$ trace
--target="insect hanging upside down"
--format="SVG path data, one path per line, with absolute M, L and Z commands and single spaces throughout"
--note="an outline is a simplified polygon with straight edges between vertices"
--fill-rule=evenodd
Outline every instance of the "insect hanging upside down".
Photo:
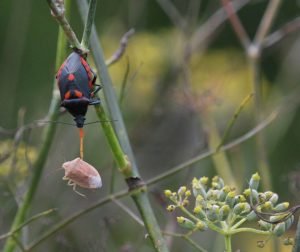
M 80 157 L 83 158 L 83 138 L 84 136 L 83 129 L 85 118 L 87 111 L 89 105 L 95 105 L 100 104 L 100 100 L 97 98 L 95 98 L 95 94 L 101 89 L 101 85 L 95 83 L 97 78 L 97 76 L 86 61 L 87 55 L 81 52 L 82 51 L 74 47 L 73 51 L 64 62 L 59 69 L 56 75 L 57 82 L 60 93 L 61 99 L 61 106 L 66 108 L 67 111 L 73 116 L 77 126 L 80 131 Z
M 82 128 L 84 125 L 85 117 L 89 105 L 95 105 L 100 103 L 100 100 L 93 96 L 101 89 L 101 85 L 95 84 L 97 76 L 86 61 L 87 55 L 82 53 L 79 49 L 75 49 L 68 57 L 58 70 L 56 77 L 60 93 L 61 99 L 61 106 L 66 108 L 68 112 L 74 116 L 74 120 L 78 128 Z

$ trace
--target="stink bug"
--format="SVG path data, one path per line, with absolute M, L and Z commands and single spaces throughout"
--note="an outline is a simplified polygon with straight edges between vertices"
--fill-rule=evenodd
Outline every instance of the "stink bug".
M 77 191 L 76 190 L 76 185 L 78 185 L 84 188 L 93 189 L 94 189 L 102 187 L 102 181 L 100 176 L 97 170 L 92 166 L 86 162 L 79 158 L 64 163 L 62 166 L 65 170 L 65 174 L 63 178 L 63 180 L 68 180 L 68 185 L 73 186 L 73 190 L 77 193 L 82 196 L 85 196 Z
M 96 93 L 101 89 L 100 85 L 95 84 L 97 76 L 96 75 L 89 65 L 86 60 L 87 54 L 82 54 L 80 50 L 75 49 L 68 57 L 58 70 L 56 77 L 58 85 L 60 91 L 61 101 L 61 106 L 66 108 L 68 112 L 69 112 L 74 116 L 74 120 L 78 128 L 82 128 L 84 126 L 85 116 L 89 105 L 95 105 L 100 103 L 100 100 L 93 98 Z

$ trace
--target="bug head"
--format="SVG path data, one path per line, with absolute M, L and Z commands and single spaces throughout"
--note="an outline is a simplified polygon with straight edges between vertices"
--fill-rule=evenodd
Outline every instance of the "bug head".
M 85 120 L 85 116 L 81 115 L 76 115 L 74 119 L 75 122 L 77 127 L 79 128 L 83 128 Z

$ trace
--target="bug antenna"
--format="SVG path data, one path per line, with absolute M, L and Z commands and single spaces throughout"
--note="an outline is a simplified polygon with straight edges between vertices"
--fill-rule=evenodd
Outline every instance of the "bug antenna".
M 84 125 L 88 125 L 98 123 L 104 122 L 108 122 L 119 121 L 117 120 L 98 120 L 100 121 L 89 122 L 84 124 Z
M 54 123 L 66 125 L 73 126 L 77 126 L 75 124 L 69 123 L 58 121 L 53 121 L 49 120 L 49 121 L 42 120 L 38 120 L 37 122 L 42 123 Z

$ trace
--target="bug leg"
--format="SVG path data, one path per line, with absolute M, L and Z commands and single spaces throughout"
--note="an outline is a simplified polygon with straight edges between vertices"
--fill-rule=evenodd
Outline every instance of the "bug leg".
M 93 85 L 97 87 L 96 88 L 91 94 L 92 96 L 99 92 L 99 90 L 101 90 L 103 86 L 100 84 L 95 84 Z
M 96 88 L 92 93 L 91 91 L 91 97 L 95 97 L 94 96 L 98 91 L 99 93 L 99 91 L 102 87 L 102 85 L 96 84 L 93 85 L 97 87 Z M 89 105 L 95 105 L 100 104 L 100 99 L 96 98 L 91 98 L 93 99 L 90 99 Z
M 85 195 L 81 193 L 76 190 L 76 183 L 74 183 L 72 185 L 73 187 L 73 191 L 79 195 L 85 198 L 87 197 Z

